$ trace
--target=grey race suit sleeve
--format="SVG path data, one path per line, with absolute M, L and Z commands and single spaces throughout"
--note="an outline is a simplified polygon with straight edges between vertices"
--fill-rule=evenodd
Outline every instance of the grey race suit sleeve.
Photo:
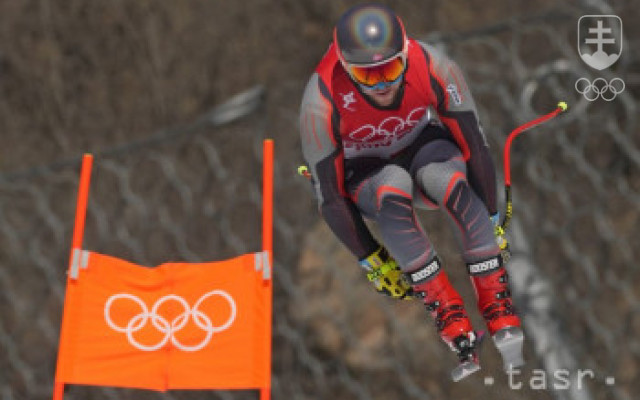
M 433 47 L 424 43 L 419 42 L 426 54 L 429 61 L 430 83 L 437 99 L 436 109 L 441 120 L 453 135 L 460 148 L 467 163 L 469 183 L 485 205 L 490 215 L 494 215 L 497 211 L 496 196 L 496 180 L 495 167 L 489 151 L 488 144 L 480 126 L 475 104 L 469 89 L 457 64 Z
M 351 199 L 346 192 L 344 185 L 344 160 L 340 135 L 336 132 L 339 125 L 339 116 L 335 110 L 329 91 L 317 73 L 313 74 L 305 90 L 302 102 L 300 116 L 300 131 L 303 154 L 312 175 L 312 181 L 321 214 L 334 233 L 353 254 L 359 259 L 363 259 L 375 251 L 380 246 L 373 237 L 365 224 L 361 215 Z

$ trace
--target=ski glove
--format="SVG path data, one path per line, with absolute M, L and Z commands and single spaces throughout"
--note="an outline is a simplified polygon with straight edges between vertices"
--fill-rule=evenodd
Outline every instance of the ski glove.
M 360 266 L 367 271 L 367 278 L 374 286 L 378 292 L 396 299 L 411 299 L 413 296 L 413 291 L 410 285 L 403 279 L 403 274 L 396 261 L 389 255 L 387 250 L 382 246 L 373 253 L 367 257 L 359 261 Z
M 510 247 L 505 235 L 505 232 L 500 223 L 500 218 L 499 213 L 497 213 L 493 215 L 492 214 L 491 218 L 494 228 L 494 232 L 498 246 L 499 246 L 500 250 L 501 257 L 504 265 L 510 259 L 511 255 Z

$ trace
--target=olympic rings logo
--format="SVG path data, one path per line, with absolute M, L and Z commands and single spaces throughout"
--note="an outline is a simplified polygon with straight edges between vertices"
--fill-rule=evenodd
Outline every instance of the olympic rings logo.
M 347 136 L 348 140 L 359 143 L 373 143 L 386 142 L 394 139 L 398 139 L 405 135 L 414 127 L 419 124 L 425 115 L 429 117 L 428 111 L 427 107 L 417 107 L 407 114 L 406 119 L 394 116 L 387 117 L 379 123 L 377 127 L 371 124 L 363 125 L 351 132 Z
M 600 77 L 591 82 L 586 78 L 582 77 L 577 80 L 575 84 L 575 89 L 589 101 L 595 101 L 600 97 L 606 101 L 613 101 L 617 95 L 625 90 L 625 84 L 623 80 L 619 78 L 614 78 L 607 82 L 606 79 Z
M 234 300 L 227 292 L 220 290 L 213 290 L 203 295 L 191 308 L 185 299 L 177 295 L 172 294 L 164 296 L 156 301 L 150 311 L 145 303 L 137 296 L 125 293 L 116 294 L 109 297 L 105 305 L 105 319 L 108 326 L 118 332 L 125 333 L 130 344 L 141 351 L 154 351 L 160 349 L 170 341 L 177 348 L 183 351 L 192 352 L 199 351 L 209 343 L 214 333 L 223 331 L 229 328 L 235 320 L 236 314 L 236 304 Z M 213 296 L 219 296 L 228 301 L 231 311 L 228 318 L 221 326 L 214 326 L 211 318 L 198 309 L 202 303 Z M 119 300 L 130 300 L 140 306 L 141 312 L 130 319 L 126 326 L 119 326 L 112 321 L 111 310 L 113 303 Z M 206 336 L 200 343 L 191 346 L 185 345 L 178 340 L 174 334 L 184 328 L 191 318 L 200 329 L 206 332 Z M 154 328 L 164 335 L 158 344 L 146 345 L 135 339 L 134 334 L 146 326 L 150 320 Z M 170 321 L 158 314 L 159 308 L 168 301 L 176 302 L 185 310 Z

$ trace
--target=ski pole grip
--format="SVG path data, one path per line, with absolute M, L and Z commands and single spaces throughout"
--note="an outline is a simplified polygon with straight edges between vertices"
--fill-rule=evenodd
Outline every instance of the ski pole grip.
M 513 208 L 511 188 L 510 185 L 505 185 L 505 209 L 504 218 L 501 224 L 501 229 L 506 230 L 509 225 L 513 215 Z

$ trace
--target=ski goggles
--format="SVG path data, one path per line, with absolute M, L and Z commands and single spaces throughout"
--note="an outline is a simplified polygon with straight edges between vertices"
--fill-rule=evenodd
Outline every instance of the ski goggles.
M 360 85 L 368 89 L 383 89 L 400 81 L 406 68 L 406 57 L 404 53 L 401 53 L 390 60 L 386 61 L 382 63 L 363 66 L 352 64 L 345 65 L 347 70 L 352 79 Z

